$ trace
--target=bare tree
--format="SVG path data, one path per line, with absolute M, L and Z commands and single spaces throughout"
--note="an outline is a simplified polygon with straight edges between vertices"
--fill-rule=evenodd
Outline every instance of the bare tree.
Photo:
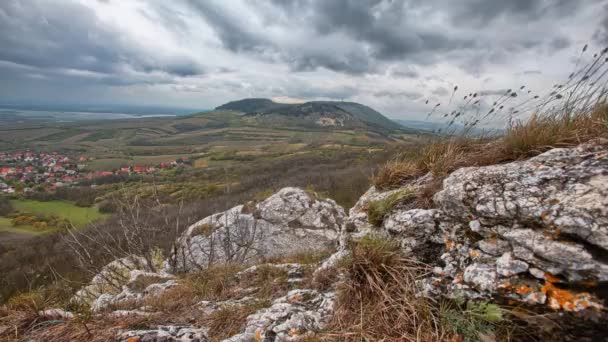
M 117 271 L 99 275 L 100 262 L 115 261 L 128 269 L 139 268 L 155 272 L 161 267 L 163 250 L 167 251 L 185 228 L 192 221 L 192 217 L 183 217 L 184 202 L 180 201 L 176 204 L 165 203 L 159 195 L 155 185 L 153 195 L 149 198 L 143 198 L 139 194 L 134 195 L 123 188 L 112 200 L 116 211 L 111 218 L 103 222 L 95 222 L 82 231 L 71 227 L 65 237 L 65 241 L 78 260 L 79 264 L 90 276 L 103 276 L 108 284 L 119 286 L 124 280 L 124 272 Z

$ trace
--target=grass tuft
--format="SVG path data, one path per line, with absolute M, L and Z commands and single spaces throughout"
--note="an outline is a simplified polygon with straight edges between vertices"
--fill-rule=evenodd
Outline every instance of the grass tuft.
M 369 203 L 367 211 L 369 222 L 377 226 L 381 225 L 386 215 L 390 213 L 396 206 L 414 198 L 415 196 L 414 192 L 407 188 L 394 193 L 387 197 L 383 199 Z
M 352 256 L 341 265 L 348 279 L 339 287 L 337 309 L 327 332 L 322 335 L 332 340 L 346 341 L 407 340 L 437 341 L 447 337 L 438 317 L 438 312 L 429 300 L 417 295 L 416 280 L 426 272 L 424 265 L 406 258 L 400 253 L 398 244 L 392 241 L 366 237 L 352 245 Z

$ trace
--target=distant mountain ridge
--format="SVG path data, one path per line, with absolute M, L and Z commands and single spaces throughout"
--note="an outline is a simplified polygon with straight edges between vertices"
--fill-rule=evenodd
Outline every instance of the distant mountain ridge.
M 229 102 L 216 108 L 216 110 L 228 110 L 243 113 L 245 119 L 267 124 L 327 127 L 362 128 L 385 132 L 401 130 L 401 126 L 368 106 L 353 102 L 329 101 L 313 101 L 297 104 L 291 104 L 277 103 L 269 99 L 261 98 L 251 98 Z

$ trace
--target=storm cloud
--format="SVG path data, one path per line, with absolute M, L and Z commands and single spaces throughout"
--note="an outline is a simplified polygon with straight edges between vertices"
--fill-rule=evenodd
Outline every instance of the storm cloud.
M 343 99 L 363 102 L 394 117 L 419 117 L 428 98 L 439 101 L 450 97 L 454 86 L 473 91 L 481 89 L 506 89 L 524 84 L 534 90 L 548 87 L 566 77 L 577 62 L 578 50 L 587 43 L 597 51 L 608 45 L 608 6 L 602 0 L 519 0 L 509 1 L 487 0 L 331 0 L 260 1 L 180 0 L 170 1 L 4 0 L 0 7 L 0 104 L 32 99 L 55 102 L 84 102 L 149 103 L 207 108 L 245 96 L 299 99 Z

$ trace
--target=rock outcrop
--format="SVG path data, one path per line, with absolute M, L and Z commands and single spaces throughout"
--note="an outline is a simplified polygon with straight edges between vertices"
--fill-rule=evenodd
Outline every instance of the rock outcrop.
M 242 205 L 210 216 L 191 226 L 177 242 L 180 251 L 166 261 L 164 273 L 152 273 L 136 258 L 118 260 L 106 267 L 77 297 L 89 300 L 98 311 L 124 301 L 140 302 L 148 296 L 154 296 L 179 283 L 169 271 L 194 272 L 218 263 L 235 262 L 252 265 L 236 275 L 236 280 L 255 276 L 261 270 L 273 269 L 285 273 L 289 287 L 283 295 L 274 297 L 248 317 L 241 332 L 225 341 L 295 341 L 323 329 L 331 319 L 336 299 L 335 285 L 324 292 L 307 288 L 303 266 L 298 264 L 257 264 L 263 258 L 331 248 L 335 252 L 308 275 L 329 271 L 350 254 L 348 242 L 370 234 L 398 241 L 403 251 L 431 265 L 433 272 L 420 281 L 420 295 L 475 299 L 507 299 L 544 309 L 569 311 L 600 310 L 606 305 L 599 289 L 608 282 L 608 145 L 591 144 L 567 149 L 555 149 L 530 159 L 499 165 L 466 168 L 455 171 L 444 180 L 442 189 L 434 196 L 435 208 L 418 209 L 407 205 L 397 206 L 385 215 L 379 227 L 369 221 L 367 213 L 370 204 L 385 199 L 399 191 L 415 189 L 431 179 L 429 174 L 401 188 L 382 192 L 373 187 L 351 209 L 348 217 L 334 201 L 321 199 L 300 189 L 285 188 L 256 205 Z M 117 340 L 164 341 L 205 341 L 213 338 L 204 326 L 178 325 L 120 332 Z M 221 309 L 259 304 L 254 288 L 245 288 L 238 297 L 220 301 L 201 301 L 196 308 L 203 314 L 211 314 Z
M 404 249 L 418 255 L 426 252 L 419 247 L 434 249 L 433 254 L 440 257 L 430 261 L 435 265 L 434 276 L 426 280 L 425 289 L 430 292 L 474 298 L 500 296 L 518 300 L 530 304 L 546 304 L 555 309 L 573 311 L 602 306 L 601 299 L 593 295 L 596 286 L 608 282 L 608 147 L 599 144 L 563 149 L 554 149 L 530 159 L 501 165 L 463 168 L 455 171 L 444 180 L 442 189 L 434 197 L 435 209 L 394 210 L 385 217 L 381 231 L 399 240 Z M 363 213 L 351 212 L 351 219 Z
M 191 226 L 178 241 L 178 252 L 167 264 L 167 270 L 193 271 L 203 269 L 212 264 L 231 262 L 252 263 L 262 258 L 332 248 L 336 245 L 345 215 L 344 210 L 332 200 L 315 198 L 317 196 L 297 188 L 284 188 L 260 203 L 250 206 L 240 205 L 223 212 L 212 215 Z

